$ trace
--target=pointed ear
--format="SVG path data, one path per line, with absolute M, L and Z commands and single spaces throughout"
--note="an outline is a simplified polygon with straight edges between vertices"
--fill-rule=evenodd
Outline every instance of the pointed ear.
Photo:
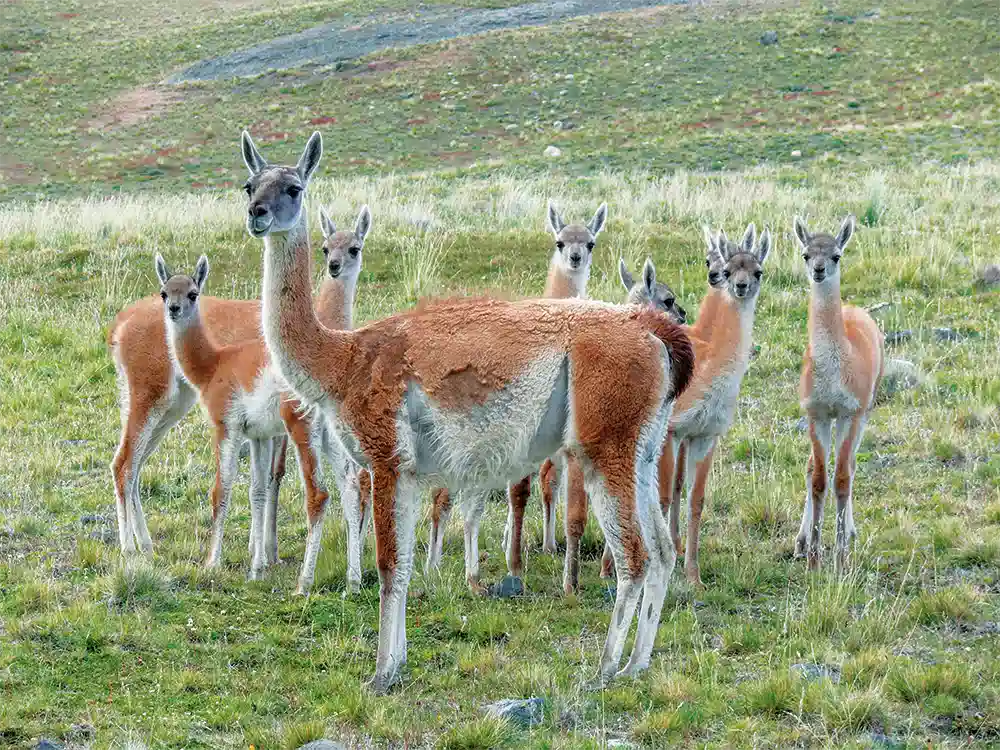
M 328 239 L 330 237 L 336 232 L 336 227 L 322 206 L 320 206 L 319 211 L 320 226 L 323 236 Z
M 720 228 L 716 241 L 716 247 L 720 255 L 724 261 L 728 261 L 728 245 L 729 243 L 728 238 L 723 228 Z
M 155 256 L 155 267 L 156 273 L 161 285 L 165 284 L 173 275 L 167 266 L 164 259 L 160 253 Z
M 855 228 L 855 217 L 850 213 L 844 220 L 837 234 L 836 239 L 839 248 L 843 250 L 850 241 L 854 234 Z
M 763 264 L 771 249 L 772 239 L 771 233 L 769 227 L 765 227 L 761 235 L 757 251 L 757 256 L 759 263 Z
M 592 235 L 595 237 L 601 232 L 605 224 L 607 216 L 607 203 L 605 202 L 600 205 L 588 225 L 588 228 Z
M 244 130 L 241 138 L 242 152 L 244 161 L 251 175 L 255 175 L 263 169 L 267 167 L 267 163 L 260 154 L 252 140 L 248 131 Z
M 656 275 L 655 268 L 650 258 L 647 257 L 642 272 L 644 286 L 648 296 L 652 299 L 656 283 Z
M 725 265 L 726 260 L 722 253 L 718 239 L 713 239 L 710 232 L 706 226 L 706 239 L 708 243 L 708 247 L 706 256 L 709 266 Z
M 805 223 L 800 217 L 795 215 L 793 225 L 795 234 L 800 244 L 804 247 L 808 246 L 811 236 Z
M 297 170 L 303 182 L 308 182 L 318 166 L 322 156 L 322 137 L 319 131 L 315 131 L 310 137 L 300 158 L 297 165 Z
M 367 205 L 363 205 L 359 213 L 354 230 L 355 235 L 359 238 L 360 242 L 363 244 L 368 233 L 371 227 L 372 220 L 371 213 Z
M 633 288 L 635 282 L 633 277 L 627 267 L 623 258 L 620 258 L 619 263 L 619 276 L 626 290 L 629 291 Z
M 565 226 L 565 225 L 556 208 L 554 203 L 550 200 L 548 206 L 548 221 L 550 229 L 554 235 L 558 235 Z
M 740 245 L 743 252 L 748 253 L 752 253 L 756 240 L 756 229 L 755 225 L 752 221 L 747 227 Z
M 192 277 L 200 292 L 203 288 L 209 271 L 209 263 L 206 255 L 202 255 L 198 260 L 194 273 Z

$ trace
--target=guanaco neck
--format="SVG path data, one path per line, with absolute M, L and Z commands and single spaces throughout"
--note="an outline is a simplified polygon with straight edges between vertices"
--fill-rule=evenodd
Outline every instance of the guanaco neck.
M 357 283 L 357 277 L 341 278 L 334 279 L 325 274 L 315 305 L 315 311 L 318 321 L 326 328 L 336 330 L 351 330 L 353 326 L 353 306 Z
M 268 348 L 281 374 L 294 391 L 307 402 L 319 402 L 330 396 L 341 401 L 352 347 L 351 333 L 325 328 L 317 318 L 312 305 L 311 275 L 311 255 L 305 211 L 301 212 L 298 223 L 287 231 L 270 233 L 264 237 L 264 271 L 262 305 L 263 331 Z
M 577 297 L 586 298 L 586 289 L 589 278 L 590 268 L 589 264 L 584 268 L 571 275 L 562 267 L 559 250 L 556 250 L 550 262 L 547 280 L 544 293 L 544 297 L 556 299 Z
M 830 279 L 824 283 L 813 286 L 810 296 L 808 323 L 809 340 L 812 349 L 821 344 L 832 345 L 838 352 L 844 349 L 845 332 L 839 283 L 839 279 Z
M 190 320 L 183 324 L 166 319 L 172 352 L 185 378 L 199 391 L 205 389 L 213 380 L 220 363 L 220 349 L 211 338 L 204 326 L 199 312 L 195 311 Z
M 717 321 L 727 296 L 724 290 L 710 287 L 699 308 L 696 320 L 690 327 L 691 334 L 701 338 L 707 338 Z

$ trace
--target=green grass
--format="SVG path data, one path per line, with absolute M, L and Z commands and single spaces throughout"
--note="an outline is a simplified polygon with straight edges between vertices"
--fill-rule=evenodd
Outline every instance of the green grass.
M 0 746 L 28 748 L 42 735 L 74 741 L 74 725 L 92 725 L 95 750 L 139 742 L 150 748 L 289 748 L 323 735 L 359 746 L 601 748 L 614 739 L 651 747 L 872 747 L 886 734 L 898 747 L 986 747 L 1000 742 L 1000 649 L 996 639 L 1000 509 L 1000 294 L 976 284 L 976 270 L 996 258 L 1000 224 L 1000 164 L 987 158 L 996 145 L 998 18 L 993 3 L 916 1 L 870 4 L 708 3 L 513 32 L 378 55 L 395 66 L 278 75 L 185 87 L 153 117 L 130 125 L 87 126 L 124 92 L 154 84 L 182 65 L 319 22 L 403 7 L 401 2 L 217 3 L 148 4 L 62 3 L 58 12 L 38 0 L 5 5 L 0 27 L 0 123 L 0 198 L 58 197 L 57 201 L 0 204 L 0 653 Z M 115 312 L 156 288 L 153 255 L 185 268 L 205 251 L 212 262 L 211 294 L 250 298 L 260 293 L 261 246 L 242 229 L 243 196 L 206 188 L 243 180 L 237 129 L 250 124 L 268 159 L 293 160 L 317 117 L 326 117 L 324 171 L 309 193 L 310 218 L 321 201 L 346 226 L 364 201 L 374 211 L 355 315 L 359 324 L 409 306 L 421 295 L 495 288 L 520 296 L 540 293 L 552 244 L 544 229 L 544 203 L 554 197 L 567 217 L 589 217 L 602 199 L 610 204 L 609 224 L 595 251 L 591 296 L 619 301 L 618 256 L 637 268 L 646 255 L 692 313 L 705 289 L 701 224 L 723 225 L 732 237 L 750 220 L 775 229 L 753 335 L 760 350 L 747 373 L 733 427 L 717 451 L 701 537 L 704 591 L 694 591 L 674 573 L 648 675 L 590 692 L 612 604 L 598 573 L 601 538 L 590 522 L 578 597 L 561 596 L 562 561 L 541 554 L 541 513 L 528 512 L 527 596 L 514 602 L 473 598 L 464 585 L 461 528 L 449 528 L 440 577 L 413 576 L 408 611 L 409 661 L 401 688 L 378 699 L 362 686 L 374 668 L 378 596 L 370 538 L 361 594 L 344 596 L 345 536 L 337 511 L 328 524 L 311 599 L 292 597 L 306 537 L 301 484 L 290 470 L 278 526 L 282 561 L 262 583 L 248 584 L 246 482 L 235 490 L 221 570 L 200 568 L 208 536 L 212 471 L 208 428 L 197 412 L 178 425 L 146 467 L 141 494 L 156 548 L 153 563 L 121 565 L 117 547 L 109 465 L 119 433 L 114 374 L 104 338 Z M 833 229 L 848 210 L 859 216 L 858 235 L 844 256 L 843 294 L 854 304 L 874 306 L 883 329 L 914 334 L 887 352 L 919 369 L 918 383 L 881 399 L 858 453 L 854 511 L 861 535 L 846 579 L 810 575 L 791 554 L 805 490 L 806 436 L 798 430 L 797 377 L 806 335 L 806 279 L 789 227 L 794 213 L 807 216 L 813 229 Z M 543 697 L 543 722 L 525 731 L 483 715 L 483 706 L 501 698 Z M 483 579 L 493 583 L 506 572 L 500 542 L 506 510 L 491 503 L 482 527 Z M 808 681 L 790 666 L 820 664 L 841 678 Z M 780 32 L 777 48 L 756 43 L 768 27 Z M 540 152 L 551 142 L 565 155 L 543 163 Z M 940 339 L 935 328 L 954 329 L 958 341 Z

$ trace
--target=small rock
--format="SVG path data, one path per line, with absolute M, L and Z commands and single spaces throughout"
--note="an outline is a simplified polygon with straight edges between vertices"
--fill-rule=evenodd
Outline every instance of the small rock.
M 889 302 L 880 302 L 866 309 L 870 314 L 874 315 L 878 313 L 891 307 L 893 303 Z
M 504 126 L 505 131 L 512 131 L 517 129 L 518 125 L 514 123 L 511 123 Z
M 912 338 L 913 334 L 912 330 L 907 329 L 905 330 L 886 332 L 884 339 L 887 345 L 895 345 Z
M 107 520 L 103 515 L 95 514 L 85 514 L 80 517 L 80 522 L 82 525 L 103 524 L 107 522 Z
M 796 424 L 796 431 L 800 433 L 804 433 L 808 428 L 808 418 L 804 416 L 800 417 Z
M 112 529 L 106 527 L 89 533 L 88 537 L 102 542 L 103 543 L 109 545 L 116 544 L 118 541 L 118 532 Z
M 544 699 L 536 697 L 526 699 L 507 699 L 496 702 L 483 707 L 484 712 L 493 716 L 511 721 L 515 725 L 523 729 L 527 729 L 542 722 L 544 718 Z
M 988 287 L 1000 286 L 1000 264 L 989 264 L 980 271 L 979 279 L 980 283 Z
M 797 674 L 808 681 L 815 681 L 823 679 L 828 679 L 835 684 L 839 684 L 841 677 L 841 673 L 838 668 L 824 665 L 805 663 L 791 665 L 790 670 L 793 674 Z
M 891 359 L 886 363 L 880 388 L 883 392 L 886 398 L 892 398 L 896 393 L 917 387 L 923 381 L 923 375 L 913 362 L 903 359 Z
M 765 46 L 777 45 L 778 41 L 778 35 L 776 31 L 772 30 L 768 30 L 763 33 L 760 38 L 760 43 Z
M 546 157 L 556 158 L 561 156 L 561 150 L 557 147 L 553 145 L 549 145 L 543 152 Z
M 65 746 L 61 743 L 53 739 L 42 737 L 38 741 L 34 747 L 34 750 L 64 750 Z
M 791 153 L 791 157 L 794 158 L 799 158 L 803 155 L 802 154 L 801 150 L 793 150 Z
M 345 750 L 345 746 L 340 743 L 325 739 L 321 739 L 313 741 L 301 746 L 298 750 Z
M 557 120 L 553 122 L 553 128 L 556 130 L 561 130 L 563 126 L 563 122 L 561 120 Z
M 96 732 L 94 726 L 84 723 L 79 724 L 72 724 L 67 736 L 72 740 L 76 742 L 87 741 L 93 740 Z
M 489 595 L 494 598 L 505 599 L 516 597 L 524 594 L 524 585 L 522 579 L 508 575 L 489 588 Z
M 939 341 L 946 342 L 952 342 L 961 340 L 964 336 L 953 329 L 949 328 L 933 328 L 932 331 L 934 335 Z

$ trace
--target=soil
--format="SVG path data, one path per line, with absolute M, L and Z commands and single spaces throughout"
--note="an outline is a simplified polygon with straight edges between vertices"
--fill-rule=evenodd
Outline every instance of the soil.
M 271 70 L 329 65 L 363 56 L 386 48 L 412 46 L 504 29 L 546 25 L 568 18 L 669 5 L 685 4 L 686 0 L 541 0 L 537 2 L 500 9 L 420 9 L 389 21 L 372 17 L 359 23 L 353 19 L 323 25 L 212 59 L 203 60 L 170 77 L 167 83 L 178 83 L 255 76 Z

